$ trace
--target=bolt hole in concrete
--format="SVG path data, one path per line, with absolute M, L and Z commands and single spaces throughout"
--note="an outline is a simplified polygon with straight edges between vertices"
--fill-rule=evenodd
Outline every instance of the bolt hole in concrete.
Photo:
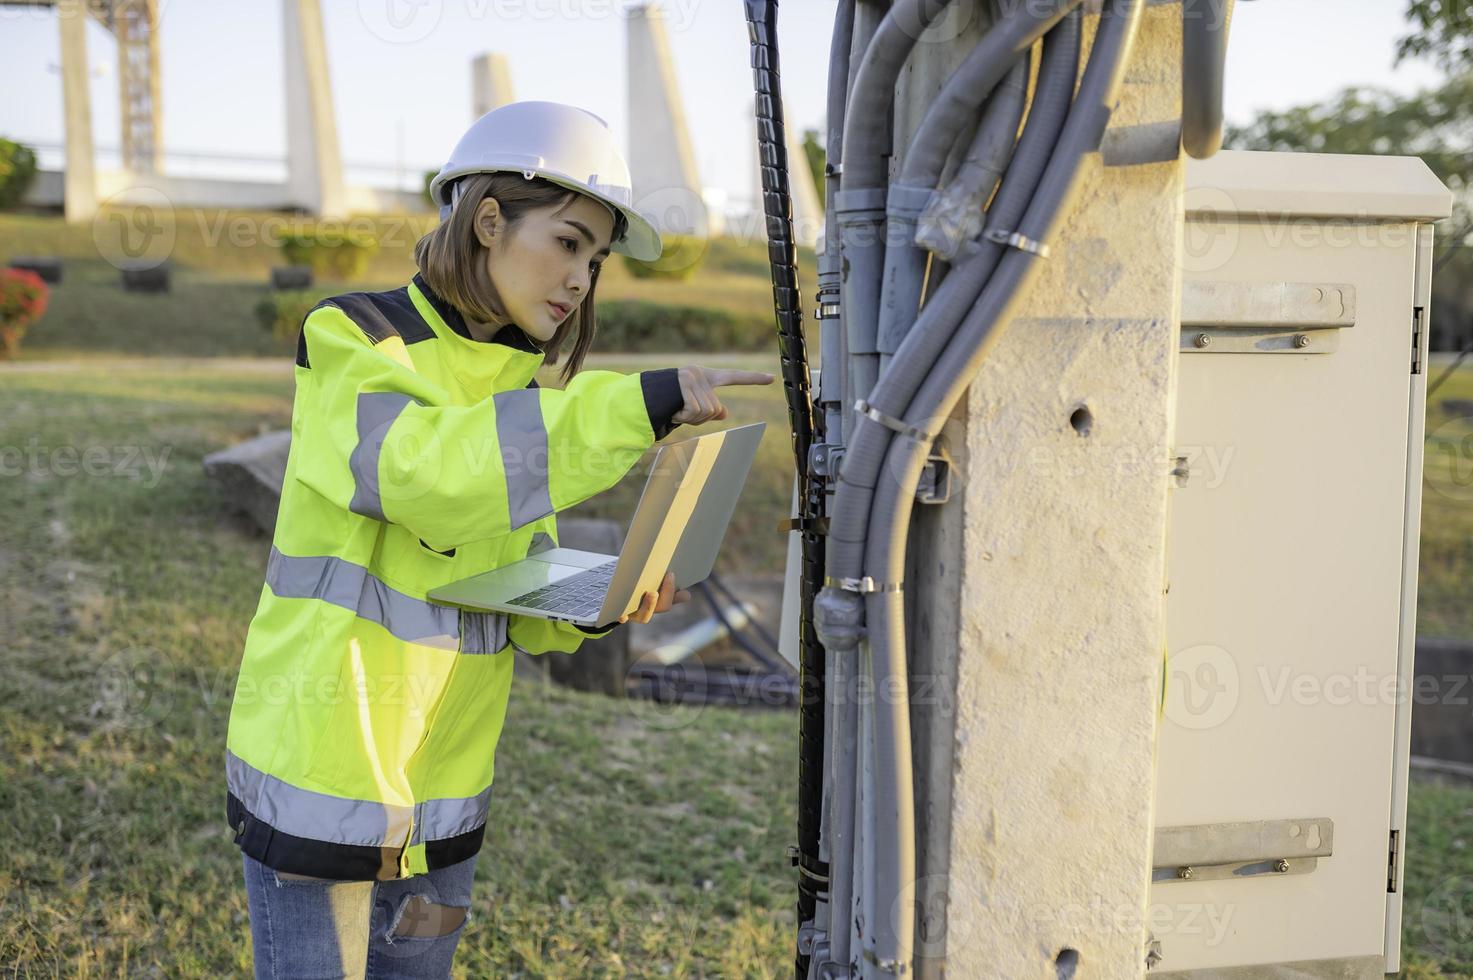
M 1088 436 L 1092 427 L 1093 417 L 1087 406 L 1080 406 L 1070 415 L 1070 423 L 1074 430 L 1081 436 Z
M 1075 977 L 1080 956 L 1077 950 L 1066 947 L 1060 951 L 1056 958 L 1056 967 L 1058 980 L 1071 980 Z

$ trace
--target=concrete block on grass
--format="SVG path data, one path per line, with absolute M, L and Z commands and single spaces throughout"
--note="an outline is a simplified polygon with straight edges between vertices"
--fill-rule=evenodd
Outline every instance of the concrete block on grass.
M 270 271 L 270 283 L 272 289 L 281 290 L 297 290 L 311 288 L 313 281 L 313 274 L 311 266 L 301 265 L 274 266 Z
M 11 258 L 8 264 L 10 268 L 19 269 L 35 272 L 46 284 L 60 284 L 62 277 L 62 267 L 61 260 L 56 257 L 39 257 L 27 256 Z
M 170 266 L 166 263 L 159 264 L 145 263 L 127 263 L 120 266 L 121 282 L 124 290 L 135 292 L 168 292 L 170 288 Z

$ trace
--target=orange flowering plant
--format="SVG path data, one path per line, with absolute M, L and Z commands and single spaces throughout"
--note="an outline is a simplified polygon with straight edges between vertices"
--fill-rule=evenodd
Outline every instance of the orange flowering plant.
M 7 268 L 0 271 L 0 356 L 11 358 L 18 352 L 20 341 L 28 327 L 40 319 L 46 308 L 49 294 L 49 290 L 38 274 L 29 270 Z

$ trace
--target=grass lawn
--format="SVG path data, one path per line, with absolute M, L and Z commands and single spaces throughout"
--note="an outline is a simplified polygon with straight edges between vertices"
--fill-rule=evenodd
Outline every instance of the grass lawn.
M 1473 637 L 1473 365 L 1465 363 L 1431 398 L 1427 407 L 1419 571 L 1418 636 Z M 1444 368 L 1434 361 L 1428 370 L 1429 383 L 1440 376 Z
M 216 362 L 180 366 L 162 361 L 121 371 L 98 366 L 14 373 L 4 379 L 0 446 L 20 448 L 39 463 L 0 481 L 8 528 L 0 548 L 0 614 L 10 634 L 0 675 L 0 803 L 12 842 L 0 859 L 0 963 L 24 976 L 234 976 L 249 965 L 248 921 L 238 855 L 223 820 L 223 743 L 243 637 L 261 589 L 268 542 L 222 517 L 223 501 L 201 474 L 200 459 L 208 451 L 289 420 L 291 375 Z M 690 975 L 775 978 L 788 969 L 793 879 L 782 852 L 794 835 L 795 714 L 659 708 L 526 684 L 515 692 L 498 758 L 498 778 L 473 906 L 480 920 L 462 942 L 462 976 L 595 977 Z

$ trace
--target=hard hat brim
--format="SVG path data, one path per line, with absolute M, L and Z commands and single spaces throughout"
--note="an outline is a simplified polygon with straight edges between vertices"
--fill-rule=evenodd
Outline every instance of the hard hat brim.
M 663 246 L 659 233 L 648 219 L 635 209 L 591 190 L 586 184 L 559 174 L 538 170 L 536 175 L 550 182 L 597 200 L 625 215 L 627 225 L 624 238 L 610 244 L 610 251 L 644 261 L 654 261 L 661 257 Z M 454 180 L 472 173 L 513 172 L 509 170 L 467 168 L 443 172 L 432 179 L 430 190 L 431 200 L 443 207 L 449 205 L 449 187 Z

